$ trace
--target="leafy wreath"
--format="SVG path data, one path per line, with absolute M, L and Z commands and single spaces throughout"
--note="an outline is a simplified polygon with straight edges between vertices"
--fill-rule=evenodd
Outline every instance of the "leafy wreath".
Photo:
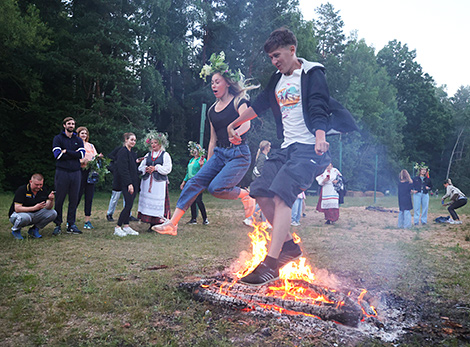
M 217 56 L 214 52 L 209 59 L 210 65 L 205 64 L 202 68 L 199 76 L 206 81 L 207 76 L 211 76 L 212 74 L 219 73 L 223 76 L 233 81 L 237 82 L 243 79 L 244 75 L 241 72 L 239 68 L 238 71 L 234 72 L 230 70 L 229 66 L 225 61 L 225 54 L 222 50 Z
M 191 154 L 193 150 L 194 151 L 197 151 L 200 157 L 205 156 L 206 154 L 206 150 L 199 144 L 195 142 L 191 141 L 189 141 L 188 144 L 188 149 Z

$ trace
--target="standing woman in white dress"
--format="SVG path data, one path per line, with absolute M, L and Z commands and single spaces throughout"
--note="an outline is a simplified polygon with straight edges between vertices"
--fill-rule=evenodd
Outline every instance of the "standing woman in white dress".
M 144 159 L 139 166 L 139 170 L 142 175 L 138 209 L 138 217 L 142 222 L 149 223 L 151 228 L 154 225 L 161 224 L 166 219 L 171 218 L 171 213 L 168 194 L 168 175 L 172 170 L 172 161 L 170 156 L 165 150 L 168 145 L 167 136 L 152 129 L 146 136 L 145 143 L 149 146 L 150 152 L 145 155 Z
M 340 178 L 341 174 L 339 170 L 333 167 L 334 166 L 330 163 L 322 174 L 316 177 L 317 182 L 321 186 L 321 190 L 319 195 L 319 199 L 316 207 L 317 211 L 324 213 L 326 222 L 324 224 L 334 224 L 339 218 L 339 194 L 336 190 L 334 184 L 336 184 Z

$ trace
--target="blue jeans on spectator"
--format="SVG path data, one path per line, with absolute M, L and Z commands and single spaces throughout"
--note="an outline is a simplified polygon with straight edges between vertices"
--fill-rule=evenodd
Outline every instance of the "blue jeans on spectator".
M 294 203 L 292 207 L 291 222 L 293 222 L 300 223 L 300 219 L 302 214 L 302 203 L 303 199 L 301 198 L 297 198 Z
M 217 198 L 234 200 L 238 198 L 242 189 L 236 186 L 242 179 L 248 170 L 251 163 L 251 156 L 249 148 L 245 143 L 227 148 L 215 147 L 213 155 L 203 166 L 194 177 L 187 181 L 179 197 L 176 207 L 184 211 L 188 209 L 202 191 L 207 188 L 210 194 Z
M 111 215 L 112 216 L 115 211 L 118 201 L 121 195 L 121 191 L 118 191 L 112 190 L 112 194 L 110 200 L 107 212 L 107 215 Z M 123 199 L 123 207 L 125 206 L 125 202 Z
M 429 194 L 421 193 L 423 192 L 418 192 L 413 195 L 414 220 L 414 224 L 418 226 L 420 219 L 420 209 L 422 209 L 421 214 L 421 224 L 427 224 L 427 220 L 429 201 Z
M 398 228 L 410 228 L 411 226 L 411 210 L 401 210 L 399 211 L 398 220 Z

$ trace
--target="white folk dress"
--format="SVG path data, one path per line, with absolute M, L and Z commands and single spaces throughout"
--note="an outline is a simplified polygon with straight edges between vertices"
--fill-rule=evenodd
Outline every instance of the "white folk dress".
M 152 174 L 146 180 L 142 179 L 139 199 L 138 210 L 141 214 L 152 217 L 165 217 L 165 203 L 168 180 L 160 181 L 156 180 Z M 163 164 L 159 164 L 155 165 L 157 173 L 167 176 L 172 170 L 172 161 L 170 156 L 167 152 L 163 152 Z M 144 159 L 139 166 L 139 171 L 144 175 L 148 156 L 152 154 L 152 159 L 155 160 L 161 155 L 162 151 L 147 153 Z
M 337 179 L 341 172 L 335 168 L 327 169 L 320 175 L 316 177 L 316 179 L 319 185 L 322 186 L 321 201 L 321 209 L 339 209 L 339 196 L 338 192 L 334 188 L 333 181 Z M 328 175 L 330 177 L 324 182 Z

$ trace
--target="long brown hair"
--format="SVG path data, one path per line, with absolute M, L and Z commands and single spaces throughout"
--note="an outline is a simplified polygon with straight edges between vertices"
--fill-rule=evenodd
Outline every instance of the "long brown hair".
M 406 169 L 402 169 L 399 175 L 399 180 L 402 182 L 406 182 L 411 183 L 413 182 L 410 176 L 410 175 Z
M 264 140 L 260 142 L 259 147 L 257 151 L 257 152 L 256 156 L 255 161 L 258 159 L 259 155 L 267 146 L 271 145 L 270 141 Z
M 89 132 L 87 128 L 83 126 L 82 126 L 78 128 L 77 131 L 77 135 L 80 136 L 80 132 L 84 130 L 86 131 L 87 135 L 86 140 L 84 141 L 89 142 Z

